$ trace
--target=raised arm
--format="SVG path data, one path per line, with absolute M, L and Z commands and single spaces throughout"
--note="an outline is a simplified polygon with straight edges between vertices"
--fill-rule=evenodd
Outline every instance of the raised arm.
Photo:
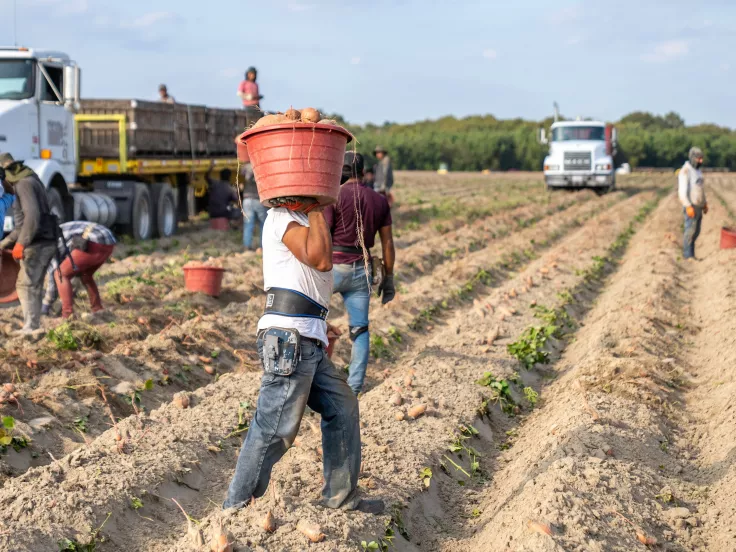
M 296 222 L 290 222 L 283 236 L 282 241 L 286 246 L 299 261 L 321 272 L 329 272 L 332 268 L 332 242 L 330 232 L 323 215 L 321 211 L 311 211 L 309 215 L 309 227 L 303 226 Z

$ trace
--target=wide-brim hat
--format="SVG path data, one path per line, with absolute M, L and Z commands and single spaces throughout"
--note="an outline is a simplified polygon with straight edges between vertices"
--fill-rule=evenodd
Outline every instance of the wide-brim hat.
M 379 145 L 377 145 L 374 150 L 374 153 L 387 153 L 387 150 L 383 147 Z
M 5 152 L 0 154 L 0 168 L 7 168 L 11 166 L 12 164 L 16 162 L 12 155 L 9 153 Z

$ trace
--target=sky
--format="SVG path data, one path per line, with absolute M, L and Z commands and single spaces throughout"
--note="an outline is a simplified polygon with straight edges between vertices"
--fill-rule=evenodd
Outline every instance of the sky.
M 175 1 L 171 0 L 17 0 L 17 42 L 21 45 L 65 51 L 82 66 L 82 97 L 156 99 L 158 84 L 165 83 L 177 101 L 221 107 L 238 107 L 237 87 L 247 66 L 257 66 L 263 109 L 276 111 L 311 106 L 341 114 L 352 123 L 408 122 L 454 115 L 492 114 L 499 118 L 543 119 L 551 114 L 554 100 L 565 115 L 591 117 L 614 121 L 634 109 L 662 114 L 674 109 L 690 124 L 709 122 L 736 128 L 736 111 L 733 99 L 736 86 L 736 0 L 583 0 L 447 1 L 421 0 L 269 0 L 261 2 L 246 0 Z M 0 44 L 13 45 L 13 0 L 0 0 Z

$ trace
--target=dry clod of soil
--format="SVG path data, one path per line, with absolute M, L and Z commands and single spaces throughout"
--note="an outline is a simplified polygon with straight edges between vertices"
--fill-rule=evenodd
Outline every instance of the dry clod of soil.
M 402 396 L 398 393 L 395 393 L 390 400 L 391 404 L 395 405 L 396 406 L 400 406 L 403 404 L 403 400 Z

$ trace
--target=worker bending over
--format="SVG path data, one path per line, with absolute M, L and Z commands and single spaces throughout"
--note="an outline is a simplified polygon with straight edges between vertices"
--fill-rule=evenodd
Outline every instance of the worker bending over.
M 57 294 L 61 296 L 62 310 L 62 318 L 69 318 L 73 313 L 73 291 L 71 281 L 72 277 L 79 277 L 88 293 L 92 313 L 103 310 L 99 292 L 93 275 L 112 255 L 116 241 L 111 231 L 101 224 L 83 221 L 73 221 L 60 225 L 63 235 L 62 254 L 70 253 L 61 263 L 53 259 L 48 269 L 47 288 L 42 307 L 42 314 L 49 314 L 51 307 L 56 300 Z
M 370 352 L 369 323 L 370 285 L 377 275 L 366 273 L 363 244 L 369 256 L 375 241 L 376 232 L 380 235 L 385 275 L 381 279 L 379 290 L 384 305 L 395 297 L 393 277 L 395 252 L 392 234 L 392 218 L 387 199 L 363 183 L 364 160 L 362 155 L 347 152 L 342 176 L 349 179 L 340 188 L 337 205 L 326 208 L 324 216 L 333 238 L 334 291 L 342 294 L 349 319 L 350 337 L 353 343 L 348 382 L 356 396 L 362 390 Z M 373 267 L 375 263 L 369 262 L 369 267 Z
M 57 253 L 57 243 L 59 232 L 57 219 L 51 212 L 44 186 L 34 171 L 19 161 L 15 161 L 9 153 L 2 153 L 0 157 L 0 177 L 5 193 L 15 194 L 14 218 L 15 228 L 4 240 L 0 241 L 0 250 L 13 246 L 12 257 L 21 264 L 16 286 L 24 317 L 24 324 L 19 333 L 23 335 L 30 334 L 40 328 L 41 303 L 42 287 L 47 267 Z
M 228 169 L 223 169 L 220 173 L 220 180 L 212 178 L 209 172 L 206 178 L 208 185 L 208 212 L 210 219 L 223 218 L 230 220 L 235 220 L 240 218 L 240 210 L 236 206 L 239 201 L 239 195 L 237 189 L 230 183 L 232 172 Z
M 703 175 L 701 169 L 703 162 L 703 153 L 700 148 L 692 147 L 689 152 L 688 158 L 678 174 L 678 196 L 683 206 L 684 220 L 683 258 L 695 261 L 695 243 L 700 233 L 703 214 L 707 214 L 708 208 L 705 192 Z
M 326 353 L 328 325 L 326 321 L 333 284 L 332 267 L 332 249 L 330 232 L 320 207 L 312 199 L 288 198 L 268 212 L 262 238 L 264 287 L 266 293 L 265 312 L 258 322 L 257 347 L 264 369 L 256 411 L 240 453 L 224 506 L 240 508 L 266 492 L 274 465 L 292 445 L 297 434 L 306 406 L 321 415 L 324 480 L 322 495 L 324 505 L 331 508 L 356 509 L 376 514 L 384 509 L 383 501 L 360 500 L 357 485 L 361 462 L 361 448 L 358 401 L 348 385 L 344 372 L 335 368 Z

